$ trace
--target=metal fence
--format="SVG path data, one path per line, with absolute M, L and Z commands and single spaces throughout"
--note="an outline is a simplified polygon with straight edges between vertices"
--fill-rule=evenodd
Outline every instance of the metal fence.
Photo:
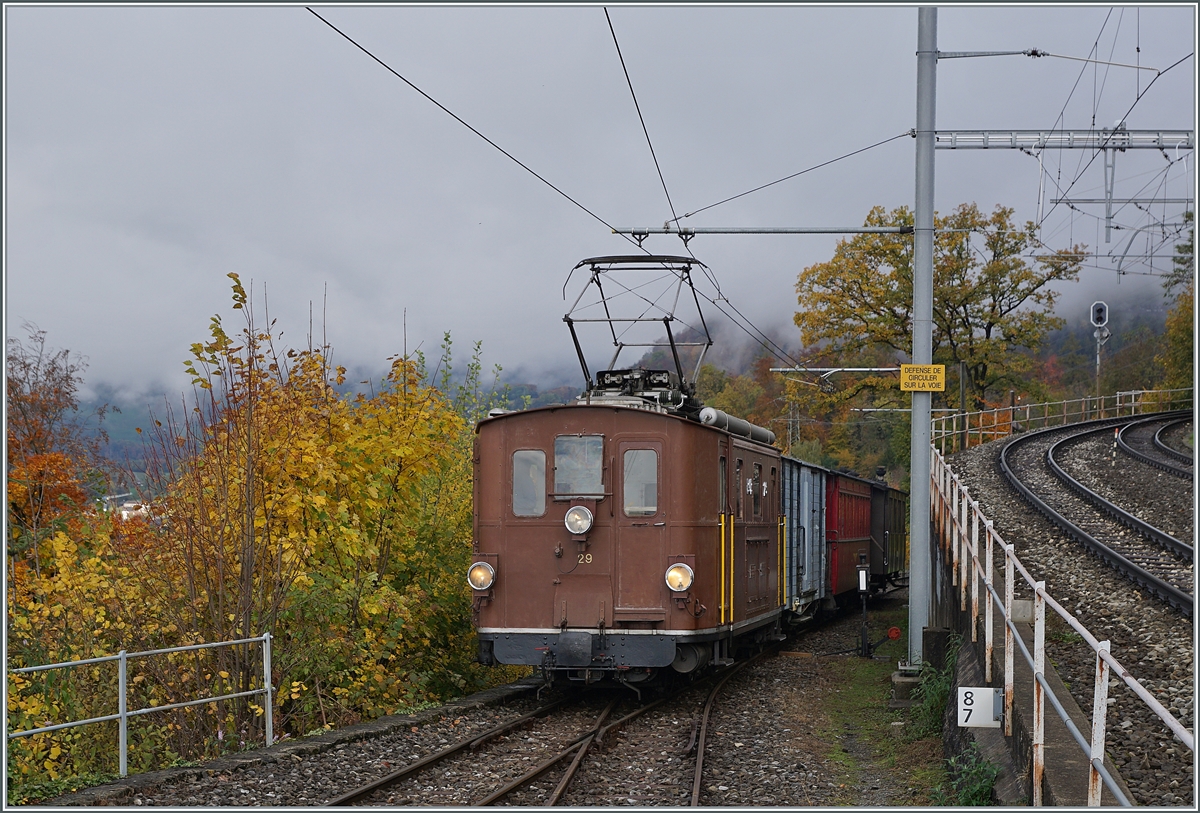
M 1144 390 L 1121 392 L 1109 396 L 1089 397 L 1048 403 L 1012 405 L 982 411 L 947 414 L 932 418 L 931 442 L 943 455 L 1008 436 L 1012 433 L 1097 419 L 1187 408 L 1192 405 L 1192 388 L 1166 390 Z
M 271 634 L 265 633 L 259 637 L 223 642 L 200 644 L 130 653 L 122 649 L 117 655 L 13 669 L 9 671 L 18 675 L 114 661 L 118 663 L 118 713 L 9 733 L 8 740 L 85 725 L 115 720 L 119 720 L 119 772 L 121 777 L 127 776 L 128 747 L 127 724 L 129 718 L 191 706 L 256 695 L 265 695 L 265 740 L 268 747 L 273 741 L 273 690 L 271 682 Z M 131 659 L 171 653 L 208 649 L 255 643 L 260 643 L 262 647 L 263 687 L 246 691 L 133 710 L 127 708 L 127 662 Z
M 998 610 L 1004 626 L 1004 736 L 1011 736 L 1014 692 L 1014 646 L 1018 647 L 1034 673 L 1032 752 L 1033 764 L 1033 805 L 1042 806 L 1042 779 L 1044 772 L 1044 715 L 1047 698 L 1090 762 L 1087 806 L 1099 806 L 1102 781 L 1122 807 L 1130 805 L 1103 764 L 1109 676 L 1117 676 L 1150 708 L 1188 749 L 1194 751 L 1193 735 L 1114 657 L 1108 641 L 1100 641 L 1045 591 L 1045 583 L 1035 579 L 1015 555 L 1013 545 L 1005 542 L 937 449 L 933 447 L 931 466 L 931 515 L 939 543 L 952 569 L 951 586 L 957 588 L 960 612 L 970 611 L 972 641 L 977 643 L 980 609 L 980 585 L 984 588 L 985 675 L 988 682 L 992 681 L 993 667 L 995 614 Z M 1090 737 L 1081 734 L 1045 680 L 1045 608 L 1055 611 L 1096 653 L 1095 685 Z M 1018 572 L 1033 591 L 1034 646 L 1032 655 L 1017 632 L 1013 618 L 1015 576 Z M 993 552 L 1003 551 L 1005 596 L 1000 596 L 993 584 Z

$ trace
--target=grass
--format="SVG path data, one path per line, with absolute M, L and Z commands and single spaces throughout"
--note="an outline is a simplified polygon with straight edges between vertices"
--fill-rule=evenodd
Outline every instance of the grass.
M 868 660 L 853 656 L 830 659 L 825 663 L 831 677 L 842 691 L 827 695 L 828 728 L 820 733 L 822 741 L 829 743 L 826 757 L 847 779 L 845 793 L 838 803 L 853 806 L 863 803 L 852 795 L 856 777 L 866 774 L 892 778 L 903 783 L 910 796 L 900 804 L 919 806 L 934 804 L 936 788 L 948 779 L 943 765 L 940 729 L 937 736 L 916 739 L 896 736 L 894 723 L 910 725 L 906 711 L 887 709 L 891 693 L 891 676 L 897 661 L 905 656 L 903 634 L 899 641 L 888 641 L 880 646 L 874 659 Z M 876 602 L 870 612 L 870 637 L 873 643 L 891 626 L 907 627 L 907 606 L 900 601 Z
M 8 784 L 8 796 L 6 801 L 7 805 L 35 804 L 44 800 L 51 799 L 89 787 L 105 784 L 115 781 L 119 778 L 116 774 L 100 773 L 91 773 L 82 775 L 49 780 L 26 782 L 15 788 L 11 780 Z
M 913 739 L 935 736 L 940 738 L 945 708 L 950 696 L 958 650 L 962 640 L 957 636 L 952 636 L 947 646 L 945 668 L 939 671 L 929 665 L 924 666 L 920 675 L 920 683 L 913 693 L 918 703 L 911 708 L 911 727 L 908 732 L 908 736 Z
M 966 750 L 945 761 L 943 779 L 934 786 L 931 795 L 932 804 L 942 806 L 985 806 L 990 804 L 992 790 L 1000 768 L 984 759 L 972 742 Z M 911 728 L 906 736 L 913 741 L 932 739 L 941 740 L 944 716 L 951 694 L 961 637 L 952 634 L 947 646 L 945 667 L 940 671 L 928 665 L 922 670 L 920 683 L 914 693 L 918 703 L 911 708 Z
M 960 638 L 952 635 L 947 647 L 945 670 L 925 669 L 913 698 L 918 702 L 905 711 L 887 709 L 895 661 L 905 654 L 899 642 L 883 644 L 875 661 L 853 657 L 830 659 L 827 666 L 841 691 L 828 696 L 828 729 L 820 733 L 828 745 L 827 759 L 847 776 L 846 792 L 837 802 L 847 805 L 862 805 L 862 801 L 851 796 L 857 775 L 869 774 L 892 777 L 904 782 L 910 797 L 902 803 L 912 806 L 973 806 L 990 804 L 991 794 L 999 769 L 980 755 L 974 745 L 950 760 L 943 759 L 942 721 L 951 692 Z M 883 603 L 869 615 L 873 639 L 890 626 L 907 627 L 907 606 L 897 602 Z M 903 736 L 896 736 L 894 723 L 903 723 Z

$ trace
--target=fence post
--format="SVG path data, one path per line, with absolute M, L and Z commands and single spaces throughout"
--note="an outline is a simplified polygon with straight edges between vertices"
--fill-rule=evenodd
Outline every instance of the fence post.
M 979 592 L 978 588 L 979 582 L 979 531 L 980 509 L 978 501 L 973 501 L 971 508 L 972 531 L 970 548 L 971 554 L 970 566 L 971 580 L 971 637 L 972 643 L 978 643 Z
M 960 612 L 965 612 L 967 608 L 968 575 L 971 571 L 970 566 L 971 559 L 968 543 L 968 508 L 969 496 L 968 489 L 960 483 L 956 483 L 957 489 L 961 492 L 960 503 L 961 507 L 958 532 L 961 550 L 960 601 Z
M 956 477 L 952 477 L 947 469 L 947 484 L 951 491 L 948 508 L 949 518 L 947 525 L 947 536 L 950 549 L 952 565 L 952 573 L 951 586 L 959 586 L 960 582 L 960 545 L 958 524 L 959 520 L 959 487 Z
M 265 713 L 265 726 L 266 730 L 265 739 L 266 746 L 270 746 L 273 742 L 273 698 L 271 668 L 271 636 L 269 632 L 265 632 L 262 637 L 262 649 L 264 684 L 266 694 Z
M 1005 736 L 1012 736 L 1012 721 L 1014 682 L 1014 646 L 1013 633 L 1008 621 L 1012 618 L 1014 589 L 1013 582 L 1014 570 L 1012 557 L 1014 553 L 1014 546 L 1010 543 L 1004 545 L 1005 565 L 1005 584 L 1006 588 L 1005 601 L 1005 653 L 1004 676 L 1004 693 L 1005 699 L 1004 714 Z
M 127 776 L 127 759 L 128 753 L 127 730 L 127 651 L 123 649 L 119 651 L 119 699 L 118 703 L 119 723 L 119 775 L 123 777 Z
M 987 685 L 991 685 L 993 681 L 994 636 L 993 623 L 994 603 L 991 597 L 990 589 L 993 585 L 993 520 L 985 520 L 986 566 L 986 585 L 989 589 L 985 594 L 985 605 L 987 609 L 985 620 L 985 676 Z
M 1034 693 L 1034 728 L 1032 741 L 1033 761 L 1033 806 L 1040 807 L 1043 803 L 1042 785 L 1044 773 L 1045 747 L 1045 707 L 1044 688 L 1037 678 L 1044 675 L 1045 661 L 1045 600 L 1044 595 L 1045 581 L 1037 581 L 1034 586 L 1034 670 L 1035 674 Z
M 1095 766 L 1095 760 L 1103 761 L 1106 732 L 1106 722 L 1109 667 L 1098 651 L 1094 695 L 1092 735 L 1090 757 L 1092 761 L 1089 772 L 1088 799 L 1088 807 L 1096 807 L 1101 805 L 1102 778 Z M 1100 650 L 1106 652 L 1111 650 L 1110 641 L 1102 641 L 1099 645 Z

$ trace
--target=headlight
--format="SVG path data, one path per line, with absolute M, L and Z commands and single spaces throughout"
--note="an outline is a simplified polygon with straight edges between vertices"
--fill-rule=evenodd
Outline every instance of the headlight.
M 593 522 L 593 516 L 590 510 L 586 507 L 577 505 L 569 509 L 565 516 L 565 526 L 570 533 L 577 535 L 583 534 L 588 532 L 592 526 Z
M 679 563 L 669 567 L 666 572 L 666 584 L 673 592 L 683 592 L 688 590 L 692 585 L 694 578 L 694 574 L 691 568 L 687 564 Z
M 468 576 L 468 583 L 473 589 L 480 590 L 487 590 L 493 585 L 495 578 L 495 572 L 491 565 L 485 562 L 476 562 L 469 567 Z

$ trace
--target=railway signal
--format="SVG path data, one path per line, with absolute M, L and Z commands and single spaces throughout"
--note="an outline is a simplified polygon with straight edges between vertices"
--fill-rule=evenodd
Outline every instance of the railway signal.
M 1096 301 L 1091 305 L 1090 318 L 1091 323 L 1096 329 L 1093 334 L 1096 341 L 1096 397 L 1100 399 L 1100 372 L 1101 348 L 1111 336 L 1111 332 L 1106 326 L 1109 316 L 1108 305 L 1102 301 Z

